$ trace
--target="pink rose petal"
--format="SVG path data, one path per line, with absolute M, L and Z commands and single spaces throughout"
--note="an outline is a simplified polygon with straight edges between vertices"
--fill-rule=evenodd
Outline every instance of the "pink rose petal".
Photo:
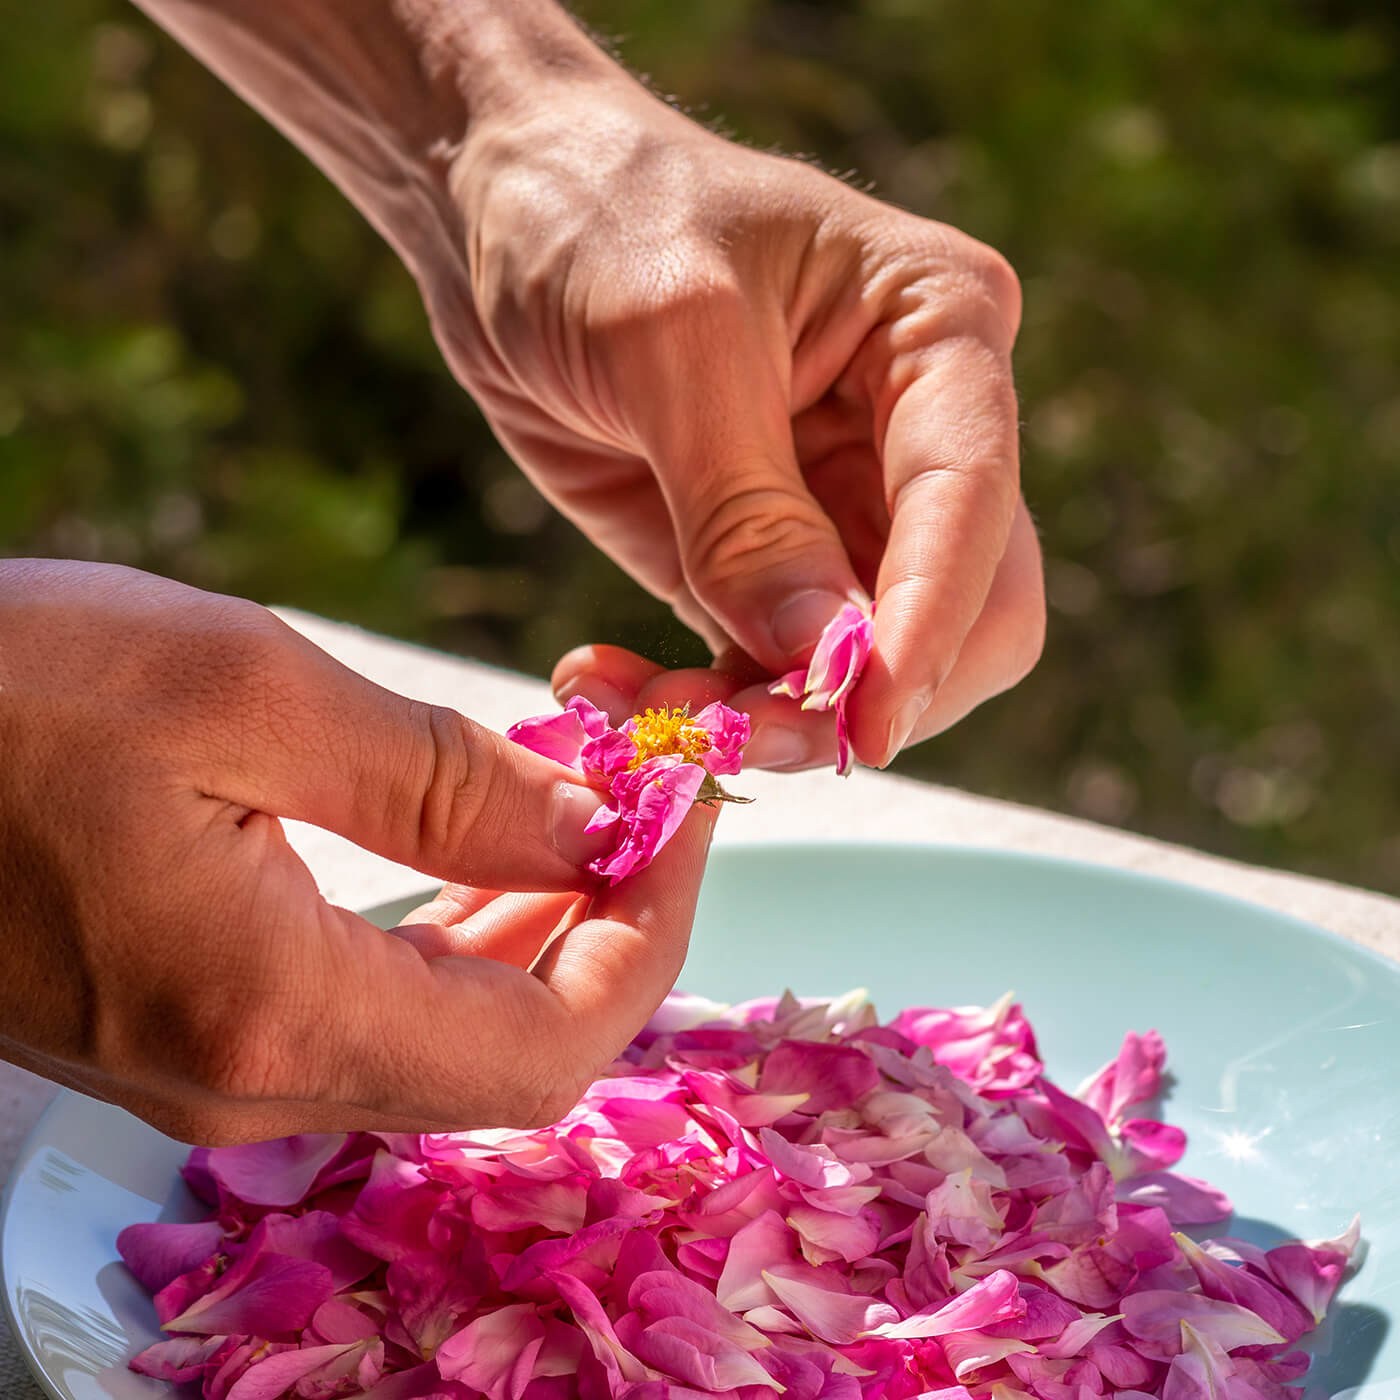
M 677 997 L 557 1124 L 537 1130 L 363 1134 L 192 1153 L 185 1174 L 218 1213 L 200 1226 L 145 1224 L 122 1233 L 121 1251 L 155 1292 L 156 1313 L 177 1333 L 132 1361 L 137 1371 L 198 1385 L 215 1400 L 777 1400 L 1289 1400 L 1308 1358 L 1287 1348 L 1320 1318 L 1360 1245 L 1358 1225 L 1333 1240 L 1259 1248 L 1234 1239 L 1194 1243 L 1173 1224 L 1223 1217 L 1230 1204 L 1210 1185 L 1166 1170 L 1185 1146 L 1178 1129 L 1125 1113 L 1160 1089 L 1164 1052 L 1156 1035 L 1126 1036 L 1117 1057 L 1072 1098 L 1046 1077 L 1028 1021 L 1009 997 L 991 1008 L 914 1008 L 883 1027 L 859 995 L 827 1002 L 785 994 L 732 1006 Z M 700 764 L 668 756 L 652 774 L 615 761 L 632 740 L 575 708 L 580 763 L 612 765 L 619 787 Z M 719 716 L 708 755 L 723 768 L 742 728 Z

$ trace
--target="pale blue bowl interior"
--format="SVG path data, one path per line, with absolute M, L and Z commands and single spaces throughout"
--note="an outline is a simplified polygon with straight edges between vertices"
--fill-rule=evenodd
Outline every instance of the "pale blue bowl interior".
M 722 850 L 708 873 L 682 988 L 728 1001 L 790 989 L 801 995 L 830 995 L 863 985 L 886 1019 L 906 1005 L 985 1004 L 1014 989 L 1035 1028 L 1050 1076 L 1068 1090 L 1116 1053 L 1124 1031 L 1157 1028 L 1165 1038 L 1173 1081 L 1164 1115 L 1190 1134 L 1182 1170 L 1224 1187 L 1236 1205 L 1236 1218 L 1221 1230 L 1262 1243 L 1336 1235 L 1360 1211 L 1368 1253 L 1312 1345 L 1318 1356 L 1309 1379 L 1331 1395 L 1370 1380 L 1368 1396 L 1400 1397 L 1400 1346 L 1390 1317 L 1400 1292 L 1400 968 L 1332 934 L 1261 907 L 1129 872 L 1018 854 L 953 848 L 812 845 Z

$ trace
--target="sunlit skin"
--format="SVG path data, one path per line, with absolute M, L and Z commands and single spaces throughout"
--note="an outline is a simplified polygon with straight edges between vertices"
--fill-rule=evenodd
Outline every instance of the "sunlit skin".
M 656 99 L 592 43 L 552 0 L 140 0 L 141 6 L 300 146 L 393 245 L 416 280 L 446 361 L 524 471 L 590 538 L 712 645 L 714 668 L 674 674 L 611 648 L 570 653 L 555 676 L 560 695 L 591 695 L 611 718 L 724 698 L 753 717 L 750 764 L 789 769 L 832 761 L 833 719 L 768 692 L 768 682 L 808 660 L 819 631 L 848 599 L 876 599 L 874 649 L 848 710 L 856 756 L 877 765 L 1019 680 L 1039 656 L 1044 620 L 1039 551 L 1020 492 L 1011 350 L 1021 314 L 1017 279 L 999 254 L 954 229 L 888 206 L 802 163 L 738 147 Z M 123 571 L 0 560 L 0 949 L 0 1054 L 124 1106 L 175 1135 L 209 1142 L 342 1127 L 461 1127 L 556 1112 L 657 1006 L 682 966 L 713 813 L 692 812 L 653 866 L 599 894 L 580 822 L 598 807 L 578 775 L 519 754 L 466 718 L 369 687 L 256 607 Z M 282 834 L 281 817 L 310 820 L 452 884 L 394 938 L 327 904 Z
M 1018 281 L 1000 254 L 955 229 L 886 205 L 805 163 L 743 148 L 700 126 L 651 94 L 590 42 L 552 0 L 140 0 L 140 4 L 297 141 L 386 234 L 416 276 L 444 357 L 516 461 L 555 506 L 712 646 L 714 668 L 674 674 L 609 646 L 573 651 L 554 674 L 559 696 L 587 695 L 616 722 L 644 708 L 722 699 L 753 717 L 752 765 L 796 768 L 829 764 L 834 756 L 833 720 L 766 691 L 766 682 L 805 662 L 821 629 L 851 597 L 877 599 L 874 654 L 850 707 L 851 740 L 860 761 L 879 766 L 1022 678 L 1038 658 L 1045 625 L 1039 548 L 1021 493 L 1011 352 L 1022 312 Z

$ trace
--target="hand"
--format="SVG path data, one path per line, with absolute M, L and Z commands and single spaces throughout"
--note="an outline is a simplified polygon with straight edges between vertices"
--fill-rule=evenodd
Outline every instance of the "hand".
M 1000 255 L 953 229 L 888 207 L 801 163 L 751 152 L 710 134 L 654 98 L 594 46 L 552 0 L 137 0 L 302 146 L 393 243 L 420 283 L 442 349 L 511 452 L 546 494 L 597 543 L 708 640 L 721 659 L 720 673 L 655 685 L 721 691 L 756 720 L 750 761 L 791 768 L 830 760 L 832 723 L 747 682 L 792 669 L 845 598 L 860 589 L 878 599 L 874 655 L 848 709 L 856 755 L 877 765 L 1021 678 L 1038 657 L 1045 623 L 1038 544 L 1020 493 L 1010 352 L 1021 311 L 1017 281 Z M 571 657 L 558 680 L 620 717 L 653 667 L 612 652 Z
M 554 82 L 545 100 L 488 107 L 471 128 L 450 173 L 470 256 L 470 302 L 453 286 L 425 285 L 443 350 L 509 450 L 542 491 L 598 544 L 706 638 L 721 660 L 717 674 L 674 676 L 614 648 L 586 649 L 567 658 L 554 677 L 560 699 L 584 693 L 615 719 L 658 700 L 721 698 L 750 712 L 756 725 L 749 761 L 790 768 L 831 761 L 832 720 L 766 694 L 766 681 L 807 658 L 817 634 L 849 595 L 877 598 L 875 651 L 850 709 L 854 748 L 865 763 L 882 764 L 1020 679 L 1038 658 L 1045 624 L 1039 549 L 1018 485 L 1016 404 L 1009 358 L 1020 312 L 1018 283 L 1003 258 L 969 237 L 877 202 L 801 163 L 748 151 L 698 128 L 619 73 L 591 70 L 575 82 Z
M 582 829 L 599 800 L 570 773 L 451 712 L 401 698 L 348 671 L 261 608 L 115 567 L 9 560 L 0 573 L 0 1055 L 84 1092 L 122 1105 L 181 1140 L 215 1143 L 354 1128 L 421 1130 L 552 1122 L 640 1027 L 672 985 L 684 958 L 712 817 L 699 808 L 650 869 L 598 894 L 584 866 L 599 850 Z M 435 876 L 478 886 L 465 913 L 461 890 L 419 913 L 395 938 L 325 901 L 284 836 L 278 817 L 307 820 Z M 500 889 L 548 893 L 493 896 Z

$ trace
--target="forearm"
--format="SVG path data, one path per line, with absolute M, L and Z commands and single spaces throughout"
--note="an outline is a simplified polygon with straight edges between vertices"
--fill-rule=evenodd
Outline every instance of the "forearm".
M 302 149 L 346 194 L 399 253 L 421 284 L 459 278 L 465 253 L 461 218 L 448 191 L 448 171 L 470 128 L 483 121 L 511 118 L 548 100 L 558 83 L 616 79 L 620 73 L 552 0 L 136 0 L 137 4 Z

